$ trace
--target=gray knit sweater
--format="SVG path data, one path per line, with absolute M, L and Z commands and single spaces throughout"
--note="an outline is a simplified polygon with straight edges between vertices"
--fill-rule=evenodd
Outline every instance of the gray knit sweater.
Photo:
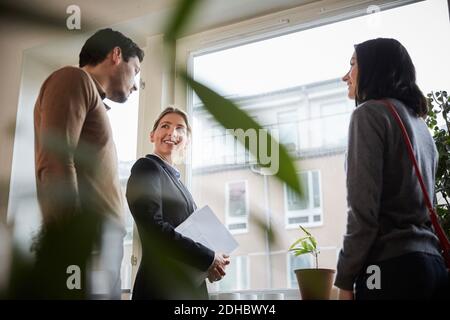
M 342 249 L 339 255 L 335 285 L 341 289 L 352 290 L 357 275 L 361 272 L 365 272 L 364 267 L 369 263 L 374 263 L 411 252 L 423 252 L 435 255 L 439 255 L 437 238 L 434 234 L 419 182 L 409 158 L 404 140 L 399 127 L 388 108 L 377 101 L 367 101 L 356 108 L 351 116 L 346 164 L 348 216 L 347 227 Z M 432 198 L 434 194 L 434 181 L 438 156 L 435 144 L 423 119 L 415 115 L 398 100 L 389 99 L 395 106 L 408 132 L 427 190 Z

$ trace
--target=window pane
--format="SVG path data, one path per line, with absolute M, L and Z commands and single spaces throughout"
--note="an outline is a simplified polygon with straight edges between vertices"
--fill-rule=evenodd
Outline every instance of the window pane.
M 245 182 L 241 182 L 237 183 L 229 183 L 229 216 L 234 217 L 241 217 L 246 215 L 246 197 Z
M 228 225 L 228 229 L 231 230 L 240 230 L 245 229 L 247 228 L 247 224 L 245 223 L 231 223 L 229 224 Z
M 288 211 L 294 211 L 302 209 L 302 205 L 300 197 L 298 197 L 298 196 L 292 189 L 288 188 L 287 190 L 288 206 Z
M 297 217 L 289 218 L 288 220 L 288 224 L 304 224 L 309 222 L 309 217 L 307 216 L 299 216 L 301 217 Z
M 301 198 L 294 192 L 286 187 L 287 194 L 286 194 L 288 206 L 287 215 L 288 213 L 287 225 L 289 226 L 301 224 L 306 227 L 310 224 L 320 222 L 322 214 L 322 204 L 320 188 L 319 171 L 315 170 L 313 171 L 306 171 L 299 174 L 299 179 L 301 180 L 303 195 Z
M 302 187 L 302 191 L 303 193 L 301 197 L 295 192 L 292 190 L 288 188 L 288 211 L 294 211 L 307 209 L 309 206 L 309 193 L 308 174 L 306 173 L 302 173 L 298 175 L 301 182 Z

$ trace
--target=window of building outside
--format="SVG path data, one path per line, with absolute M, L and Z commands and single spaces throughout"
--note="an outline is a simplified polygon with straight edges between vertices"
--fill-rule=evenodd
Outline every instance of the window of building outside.
M 107 99 L 106 98 L 105 103 L 112 108 L 107 113 L 109 117 L 111 125 L 119 163 L 118 169 L 121 188 L 124 195 L 126 190 L 126 185 L 131 172 L 131 168 L 136 159 L 137 145 L 137 131 L 138 121 L 139 99 L 139 84 L 138 87 L 138 91 L 133 92 L 125 103 L 116 103 Z M 123 244 L 124 252 L 121 268 L 121 281 L 122 289 L 131 289 L 132 285 L 131 273 L 132 271 L 131 261 L 133 233 L 133 219 L 124 196 L 124 204 L 125 214 L 124 216 L 126 231 Z M 139 73 L 135 79 L 137 85 L 141 79 Z
M 417 80 L 424 93 L 445 88 L 450 82 L 450 73 L 441 71 L 450 69 L 450 50 L 448 42 L 441 40 L 450 38 L 447 3 L 443 0 L 429 0 L 382 11 L 373 16 L 366 15 L 298 31 L 280 31 L 278 36 L 263 37 L 259 40 L 243 38 L 241 44 L 231 43 L 223 49 L 208 51 L 205 47 L 191 56 L 192 70 L 195 79 L 206 84 L 232 100 L 269 130 L 278 129 L 280 142 L 286 145 L 298 168 L 304 189 L 304 196 L 300 198 L 289 190 L 273 176 L 265 177 L 252 168 L 251 162 L 240 145 L 227 137 L 225 129 L 221 128 L 204 109 L 200 100 L 192 92 L 188 108 L 193 119 L 193 132 L 191 189 L 199 207 L 209 205 L 222 222 L 231 229 L 236 228 L 229 218 L 241 218 L 244 212 L 248 212 L 246 227 L 248 232 L 234 235 L 240 246 L 232 255 L 228 273 L 222 282 L 209 285 L 210 291 L 235 290 L 246 287 L 253 290 L 295 287 L 292 270 L 303 265 L 302 258 L 292 258 L 286 249 L 302 234 L 298 228 L 286 228 L 301 225 L 309 226 L 321 250 L 319 263 L 322 268 L 336 268 L 337 256 L 341 246 L 347 218 L 345 175 L 345 158 L 348 124 L 355 103 L 347 98 L 347 85 L 340 79 L 349 69 L 349 63 L 355 44 L 377 37 L 396 38 L 407 48 L 416 66 Z M 267 245 L 267 237 L 251 217 L 267 217 L 278 242 Z M 236 275 L 242 267 L 244 256 L 249 272 L 248 276 L 240 277 Z M 244 208 L 243 192 L 248 198 L 248 208 Z M 230 181 L 246 181 L 245 192 L 242 183 L 230 184 Z
M 285 185 L 284 193 L 285 195 L 285 208 L 286 226 L 297 228 L 299 224 L 305 227 L 322 226 L 322 202 L 320 182 L 320 172 L 318 170 L 302 172 L 298 175 L 301 183 L 303 195 L 300 196 Z
M 232 233 L 245 232 L 247 231 L 248 219 L 248 196 L 247 181 L 236 181 L 234 182 L 228 182 L 226 185 L 226 223 L 227 227 Z

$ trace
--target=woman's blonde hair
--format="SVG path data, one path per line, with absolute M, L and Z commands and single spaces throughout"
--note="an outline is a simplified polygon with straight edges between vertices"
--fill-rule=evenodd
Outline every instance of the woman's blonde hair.
M 192 131 L 189 122 L 187 113 L 182 110 L 177 108 L 173 106 L 169 106 L 162 111 L 154 123 L 152 131 L 153 132 L 156 130 L 161 120 L 164 116 L 168 114 L 175 113 L 183 117 L 184 120 L 186 125 L 188 136 L 190 136 Z

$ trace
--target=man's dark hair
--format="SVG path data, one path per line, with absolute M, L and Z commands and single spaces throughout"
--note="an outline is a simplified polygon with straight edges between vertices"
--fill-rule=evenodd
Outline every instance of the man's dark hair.
M 418 115 L 423 117 L 427 114 L 428 110 L 426 99 L 416 83 L 416 74 L 414 65 L 405 47 L 398 41 L 394 39 L 382 38 L 377 38 L 355 45 L 356 58 L 358 67 L 358 74 L 356 98 L 356 103 L 358 104 L 368 100 L 387 98 L 394 98 L 401 101 Z
M 107 28 L 98 31 L 88 39 L 81 49 L 79 56 L 79 67 L 82 67 L 86 65 L 90 65 L 94 66 L 102 62 L 113 48 L 117 47 L 121 47 L 122 57 L 126 63 L 132 57 L 138 57 L 139 61 L 142 62 L 144 55 L 143 50 L 135 43 L 130 39 L 117 31 Z

